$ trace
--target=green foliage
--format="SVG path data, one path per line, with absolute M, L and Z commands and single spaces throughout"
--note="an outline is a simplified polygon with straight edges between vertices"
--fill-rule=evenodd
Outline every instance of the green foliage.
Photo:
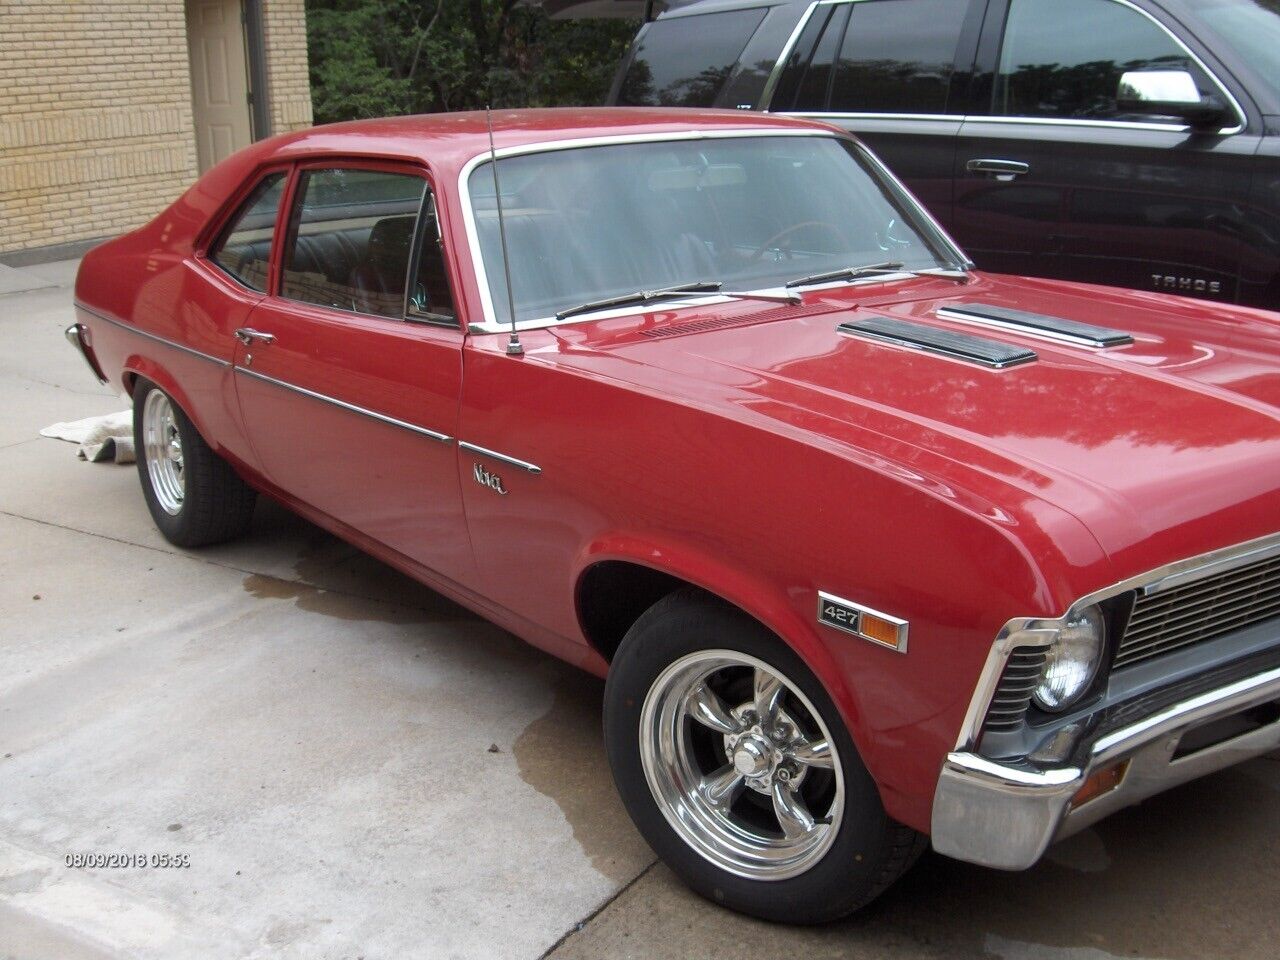
M 550 20 L 542 10 L 507 0 L 309 0 L 306 5 L 313 106 L 316 123 L 399 114 L 482 108 L 597 104 L 603 100 L 618 64 L 639 23 L 628 20 Z

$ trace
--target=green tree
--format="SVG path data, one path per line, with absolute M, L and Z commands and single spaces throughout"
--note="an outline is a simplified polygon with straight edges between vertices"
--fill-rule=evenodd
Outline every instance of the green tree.
M 307 18 L 313 104 L 316 123 L 377 116 L 480 108 L 598 104 L 604 99 L 617 66 L 639 23 L 631 20 L 552 20 L 540 9 L 512 0 L 307 0 Z

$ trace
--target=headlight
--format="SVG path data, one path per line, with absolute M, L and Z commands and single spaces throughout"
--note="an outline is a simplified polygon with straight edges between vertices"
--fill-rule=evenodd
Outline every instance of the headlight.
M 1106 646 L 1106 629 L 1103 614 L 1098 606 L 1091 606 L 1063 622 L 1056 639 L 1047 649 L 1047 657 L 1038 683 L 1032 695 L 1037 707 L 1050 712 L 1060 712 L 1074 704 L 1091 686 L 1100 666 Z

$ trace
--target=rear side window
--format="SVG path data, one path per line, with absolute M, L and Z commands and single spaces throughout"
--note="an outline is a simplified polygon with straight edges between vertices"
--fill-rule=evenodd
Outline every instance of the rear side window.
M 254 189 L 241 206 L 209 253 L 210 259 L 246 286 L 260 292 L 266 292 L 268 266 L 279 206 L 286 176 L 281 172 L 267 175 Z
M 1187 54 L 1162 28 L 1137 11 L 1112 0 L 1012 0 L 1007 17 L 992 110 L 998 116 L 1168 122 L 1157 117 L 1121 114 L 1116 101 L 1122 73 L 1160 68 L 1191 71 L 1203 98 L 1215 91 L 1212 82 Z
M 425 181 L 414 175 L 347 168 L 303 170 L 291 219 L 290 239 L 284 260 L 281 295 L 289 299 L 366 314 L 403 318 L 409 262 L 418 215 L 424 201 Z
M 865 0 L 833 7 L 817 7 L 789 59 L 772 106 L 772 110 L 823 111 L 858 113 L 945 113 L 958 40 L 969 5 L 967 0 Z
M 621 105 L 703 107 L 711 106 L 737 63 L 739 56 L 765 16 L 764 9 L 747 9 L 660 20 L 650 23 L 637 40 L 631 62 L 621 84 L 617 102 Z

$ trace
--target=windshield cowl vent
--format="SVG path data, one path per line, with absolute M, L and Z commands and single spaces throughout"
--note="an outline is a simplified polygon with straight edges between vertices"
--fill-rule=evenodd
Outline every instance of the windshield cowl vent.
M 640 335 L 651 338 L 666 338 L 706 332 L 728 328 L 746 326 L 825 313 L 834 312 L 835 308 L 827 304 L 787 305 L 773 308 L 660 326 L 642 330 Z
M 1056 341 L 1099 349 L 1130 344 L 1134 342 L 1132 335 L 1123 331 L 1053 316 L 979 303 L 966 303 L 940 308 L 936 312 L 940 318 L 985 325 L 995 329 L 1009 330 Z
M 930 353 L 998 370 L 1038 360 L 1037 353 L 1027 348 L 886 317 L 877 316 L 838 324 L 837 331 L 842 334 L 859 337 Z

